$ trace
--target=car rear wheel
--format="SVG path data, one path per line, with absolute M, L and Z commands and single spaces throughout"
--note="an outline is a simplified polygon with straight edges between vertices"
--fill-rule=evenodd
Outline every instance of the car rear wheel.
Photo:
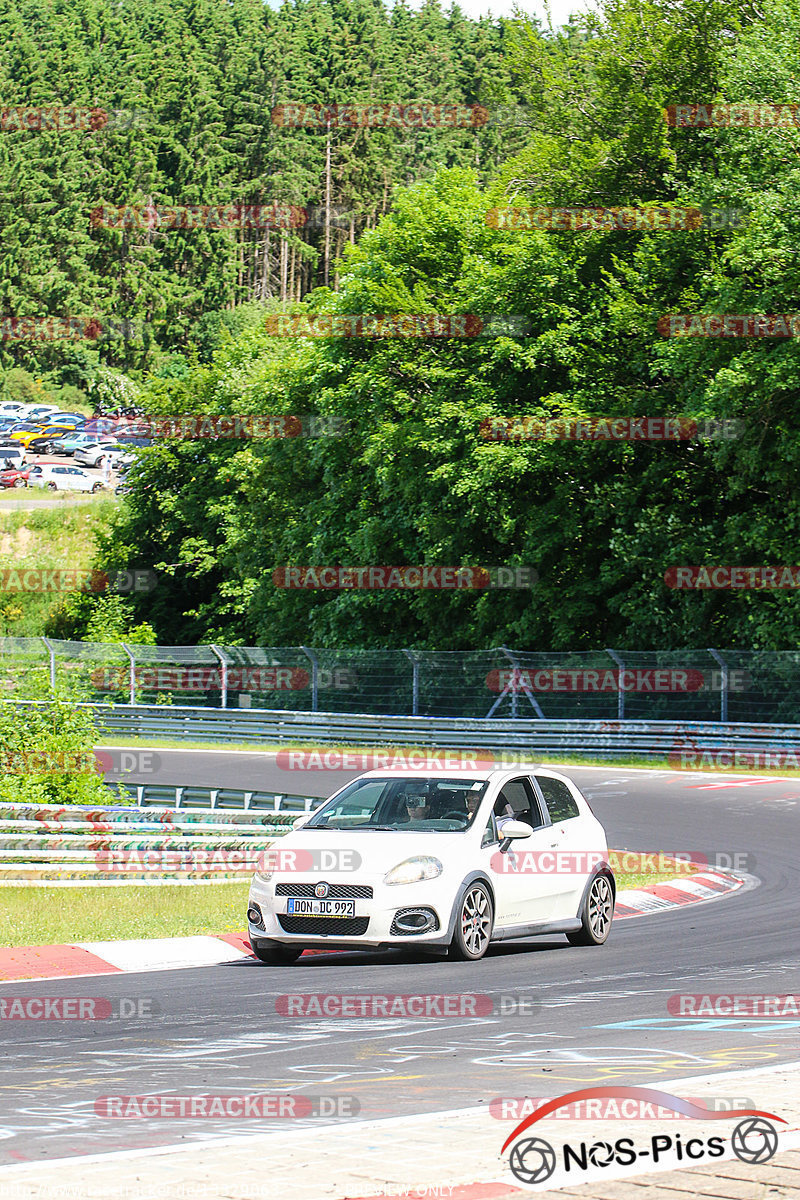
M 24 488 L 26 485 L 26 480 L 19 478 L 13 482 L 13 488 Z
M 103 483 L 97 482 L 93 484 L 91 491 L 95 493 L 103 489 Z
M 49 481 L 47 484 L 47 489 L 51 491 L 57 491 L 57 484 L 53 481 Z
M 469 885 L 459 905 L 453 939 L 450 946 L 450 957 L 461 960 L 476 960 L 482 958 L 489 946 L 493 925 L 493 907 L 488 888 L 482 883 L 477 881 Z
M 302 948 L 287 946 L 260 947 L 256 942 L 252 947 L 253 953 L 261 962 L 271 965 L 288 965 L 297 960 L 303 952 Z
M 605 942 L 611 929 L 614 906 L 614 897 L 611 882 L 607 876 L 599 875 L 593 881 L 586 896 L 581 915 L 582 925 L 580 930 L 566 935 L 572 945 L 599 945 Z

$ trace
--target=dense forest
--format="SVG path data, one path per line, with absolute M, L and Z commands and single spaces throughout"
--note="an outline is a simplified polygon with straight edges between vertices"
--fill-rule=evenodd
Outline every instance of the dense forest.
M 794 337 L 664 336 L 668 314 L 792 314 L 798 305 L 799 127 L 791 116 L 776 123 L 670 125 L 664 110 L 694 104 L 793 105 L 800 75 L 800 6 L 793 0 L 754 4 L 698 0 L 606 0 L 602 13 L 548 33 L 532 21 L 473 22 L 430 1 L 417 11 L 366 0 L 284 3 L 277 12 L 246 0 L 228 4 L 24 3 L 2 5 L 4 106 L 60 104 L 136 113 L 129 127 L 85 132 L 8 129 L 0 134 L 3 315 L 89 314 L 134 322 L 135 336 L 100 338 L 94 345 L 3 343 L 3 366 L 90 396 L 131 390 L 146 413 L 281 414 L 316 420 L 322 437 L 161 439 L 139 456 L 129 494 L 98 554 L 102 565 L 155 567 L 160 586 L 129 603 L 128 620 L 149 622 L 162 642 L 462 649 L 504 643 L 531 649 L 587 647 L 796 646 L 800 622 L 793 590 L 682 590 L 669 585 L 679 565 L 777 565 L 798 563 L 797 393 L 800 358 Z M 285 565 L 422 564 L 533 567 L 534 589 L 318 590 L 275 586 Z M 276 337 L 275 315 L 456 314 L 525 318 L 527 330 L 474 338 Z M 288 127 L 271 119 L 277 104 L 406 104 L 483 106 L 507 116 L 472 128 Z M 303 226 L 215 230 L 92 226 L 98 205 L 297 205 L 316 215 Z M 736 436 L 655 441 L 493 440 L 484 431 L 514 418 L 542 422 L 644 417 L 727 422 Z M 691 207 L 710 217 L 631 228 L 539 227 L 531 220 L 497 221 L 497 209 Z M 85 635 L 93 601 L 83 596 L 65 603 L 46 631 L 57 637 Z

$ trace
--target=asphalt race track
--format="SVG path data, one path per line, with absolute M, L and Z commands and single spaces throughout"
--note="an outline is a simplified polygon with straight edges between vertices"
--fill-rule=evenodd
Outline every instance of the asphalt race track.
M 155 1013 L 112 1021 L 0 1021 L 0 1163 L 15 1163 L 286 1128 L 286 1122 L 183 1119 L 125 1120 L 96 1117 L 93 1103 L 100 1096 L 278 1092 L 357 1097 L 363 1119 L 474 1106 L 501 1096 L 550 1096 L 600 1082 L 658 1087 L 659 1081 L 687 1077 L 681 1095 L 692 1096 L 691 1076 L 797 1060 L 798 1021 L 751 1018 L 696 1020 L 670 1016 L 666 1002 L 673 993 L 799 993 L 797 821 L 800 781 L 611 769 L 565 769 L 584 789 L 614 848 L 749 853 L 759 885 L 719 901 L 617 922 L 605 947 L 572 948 L 563 937 L 499 946 L 478 963 L 458 963 L 395 953 L 308 955 L 291 967 L 275 968 L 246 959 L 229 966 L 0 986 L 0 996 L 96 996 L 147 1002 Z M 475 993 L 495 998 L 495 1016 L 443 1019 L 301 1020 L 276 1016 L 276 997 L 289 993 Z M 326 795 L 355 773 L 285 772 L 266 754 L 160 750 L 159 772 L 148 779 Z M 522 999 L 523 1011 L 497 1012 L 501 996 Z M 114 890 L 98 889 L 98 904 L 114 905 Z M 722 1076 L 716 1094 L 731 1095 Z

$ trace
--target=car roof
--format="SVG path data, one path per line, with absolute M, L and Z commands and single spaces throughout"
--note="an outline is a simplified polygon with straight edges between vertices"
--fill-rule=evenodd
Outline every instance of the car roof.
M 464 766 L 448 770 L 439 765 L 419 768 L 410 767 L 397 767 L 377 768 L 363 773 L 359 778 L 412 778 L 440 776 L 444 779 L 478 779 L 492 782 L 521 774 L 541 774 L 562 779 L 567 778 L 549 767 L 544 767 L 532 762 L 521 762 L 513 766 L 482 768 L 472 769 Z M 342 756 L 347 757 L 347 751 L 343 751 Z M 424 754 L 424 751 L 415 753 Z

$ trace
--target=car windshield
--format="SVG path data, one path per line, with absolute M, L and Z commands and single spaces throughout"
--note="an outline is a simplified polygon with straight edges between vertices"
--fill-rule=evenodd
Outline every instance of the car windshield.
M 419 777 L 403 778 L 393 777 L 356 780 L 345 788 L 337 797 L 315 813 L 301 828 L 356 829 L 360 828 L 393 831 L 455 832 L 471 827 L 488 781 L 469 778 Z

